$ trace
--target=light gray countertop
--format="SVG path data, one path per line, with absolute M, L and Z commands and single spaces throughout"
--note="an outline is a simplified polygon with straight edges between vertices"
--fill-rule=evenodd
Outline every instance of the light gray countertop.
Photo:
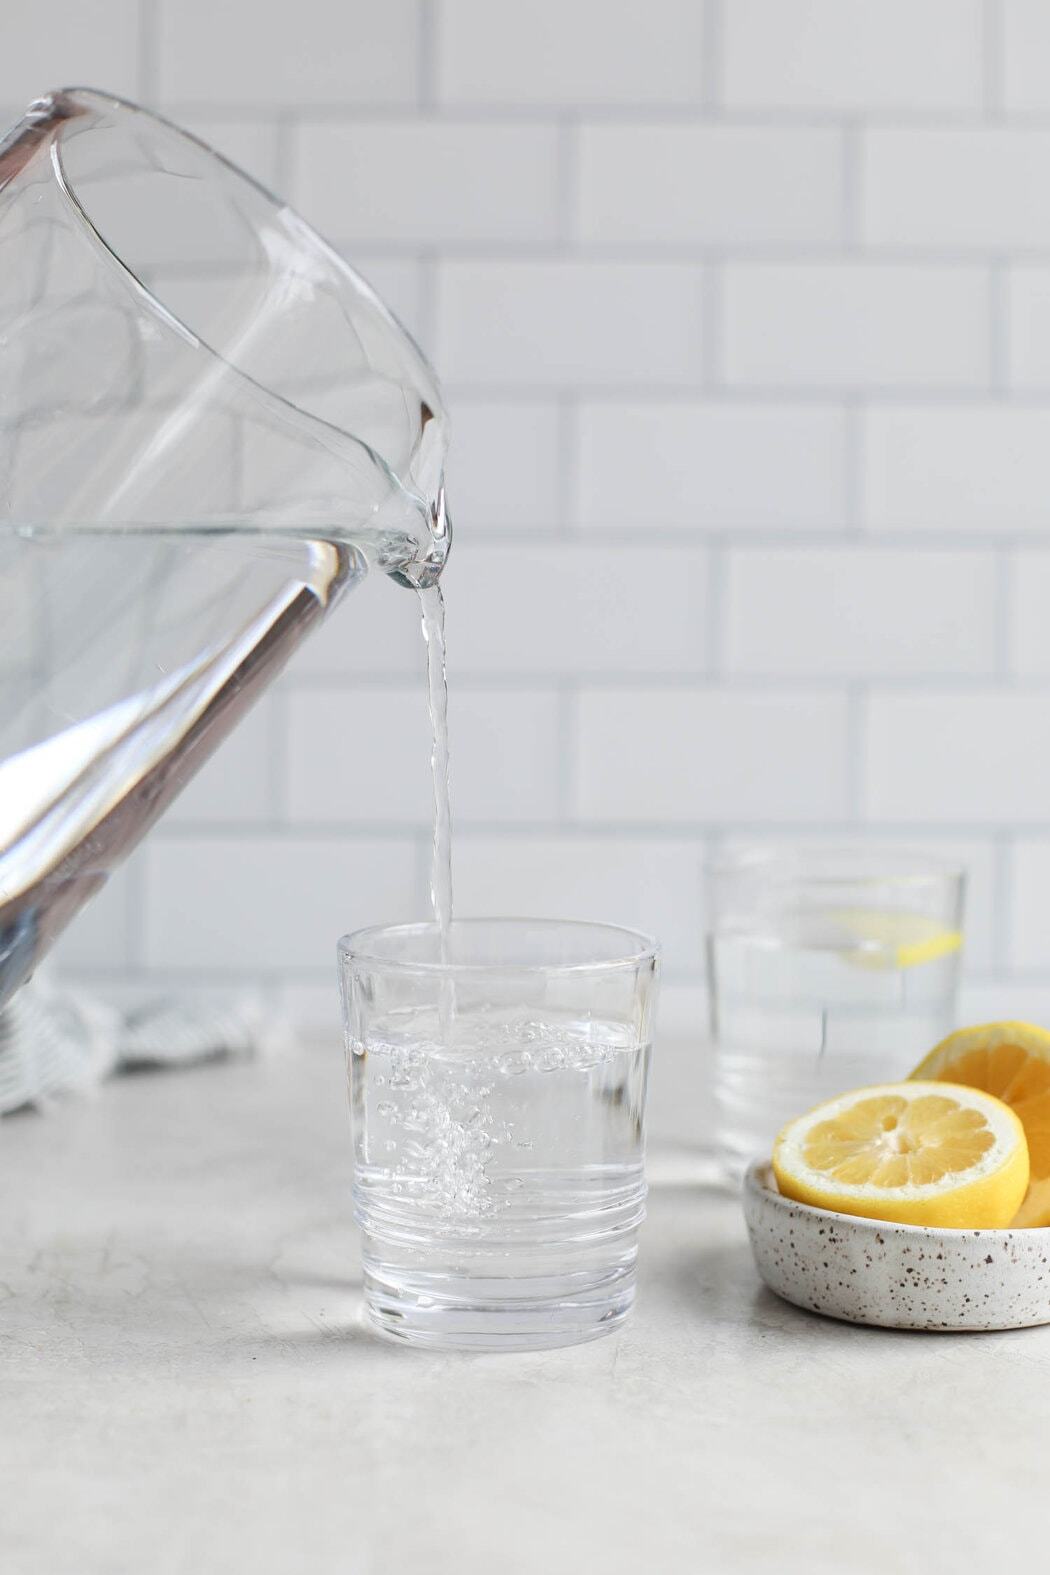
M 339 1052 L 313 1045 L 267 1060 L 120 1079 L 91 1097 L 0 1125 L 0 1566 L 6 1575 L 370 1575 L 496 1572 L 500 1575 L 674 1575 L 701 1571 L 916 1572 L 997 1567 L 1027 1540 L 1046 1557 L 1050 1402 L 1050 1329 L 982 1336 L 907 1335 L 835 1324 L 779 1303 L 756 1282 L 736 1200 L 700 1186 L 701 1164 L 681 1141 L 689 1119 L 687 1044 L 664 1046 L 665 1065 L 683 1073 L 656 1083 L 650 1210 L 635 1319 L 621 1335 L 571 1350 L 504 1357 L 424 1354 L 379 1343 L 359 1326 L 358 1252 L 350 1216 L 348 1131 Z

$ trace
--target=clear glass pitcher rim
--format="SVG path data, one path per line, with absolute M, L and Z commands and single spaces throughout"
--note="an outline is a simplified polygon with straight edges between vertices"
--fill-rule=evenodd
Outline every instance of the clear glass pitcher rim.
M 434 397 L 424 401 L 427 417 L 434 417 L 443 409 L 437 379 L 415 339 L 372 288 L 324 237 L 287 201 L 195 133 L 126 97 L 78 84 L 54 90 L 31 101 L 21 119 L 0 142 L 1 153 L 28 127 L 72 121 L 81 115 L 121 112 L 148 122 L 178 143 L 192 145 L 253 191 L 277 214 L 293 222 L 301 235 L 355 291 L 363 293 L 378 316 L 413 348 L 420 378 Z M 376 448 L 358 434 L 324 419 L 266 385 L 233 361 L 165 303 L 161 295 L 143 279 L 97 227 L 63 163 L 60 133 L 52 144 L 51 161 L 56 181 L 75 221 L 106 264 L 168 331 L 176 332 L 219 365 L 255 399 L 329 448 L 347 443 L 365 452 L 388 482 L 392 492 L 408 498 L 420 511 L 429 511 L 432 501 L 423 491 L 409 487 Z M 422 446 L 417 441 L 408 470 L 413 471 Z M 436 534 L 442 534 L 444 520 L 435 520 Z

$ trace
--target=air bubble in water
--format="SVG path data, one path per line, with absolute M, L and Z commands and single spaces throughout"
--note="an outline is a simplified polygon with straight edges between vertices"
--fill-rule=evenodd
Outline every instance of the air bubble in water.
M 491 1009 L 463 1016 L 450 1030 L 424 1011 L 395 1025 L 399 1043 L 370 1044 L 368 1068 L 362 1072 L 370 1089 L 384 1088 L 382 1098 L 368 1103 L 366 1118 L 377 1122 L 375 1137 L 387 1168 L 383 1184 L 397 1217 L 409 1228 L 417 1217 L 423 1234 L 438 1225 L 445 1235 L 481 1241 L 499 1234 L 499 1215 L 514 1208 L 516 1220 L 526 1197 L 541 1200 L 554 1188 L 554 1211 L 564 1206 L 560 1166 L 570 1175 L 601 1121 L 603 1153 L 609 1153 L 611 1174 L 622 1144 L 625 1157 L 637 1149 L 639 1128 L 629 1120 L 632 1090 L 644 1086 L 636 1071 L 640 1050 L 620 1025 L 552 1018 L 550 1022 Z M 610 1104 L 611 1088 L 625 1088 L 623 1110 Z M 520 1161 L 523 1167 L 536 1166 L 535 1173 L 502 1175 Z
M 512 1076 L 520 1075 L 531 1068 L 533 1060 L 532 1053 L 527 1050 L 511 1051 L 502 1056 L 499 1062 L 499 1068 L 504 1074 Z

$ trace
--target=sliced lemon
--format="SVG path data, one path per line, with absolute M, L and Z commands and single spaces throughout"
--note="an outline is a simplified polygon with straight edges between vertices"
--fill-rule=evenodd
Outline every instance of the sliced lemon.
M 947 928 L 938 920 L 904 912 L 881 912 L 857 909 L 837 911 L 834 916 L 857 942 L 847 954 L 850 961 L 864 967 L 905 969 L 937 960 L 960 950 L 964 941 L 960 931 Z
M 1030 1186 L 1014 1223 L 1019 1226 L 1050 1226 L 1050 1032 L 1025 1022 L 999 1022 L 958 1030 L 933 1049 L 910 1076 L 914 1079 L 945 1080 L 990 1092 L 1012 1108 L 1025 1129 L 1030 1158 Z
M 1029 1164 L 1025 1133 L 1015 1112 L 989 1093 L 952 1084 L 910 1081 L 858 1089 L 831 1100 L 786 1125 L 775 1142 L 772 1164 L 781 1192 L 797 1201 L 853 1215 L 917 1225 L 979 1229 L 1004 1227 L 1012 1221 L 1028 1186 Z

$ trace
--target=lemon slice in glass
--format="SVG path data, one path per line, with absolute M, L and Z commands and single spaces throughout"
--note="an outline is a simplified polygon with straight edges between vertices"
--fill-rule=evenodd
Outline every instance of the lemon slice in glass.
M 854 943 L 845 949 L 843 955 L 853 964 L 867 968 L 905 969 L 934 961 L 959 951 L 964 943 L 961 932 L 945 927 L 941 921 L 921 915 L 904 912 L 881 912 L 861 909 L 835 910 L 834 919 Z

